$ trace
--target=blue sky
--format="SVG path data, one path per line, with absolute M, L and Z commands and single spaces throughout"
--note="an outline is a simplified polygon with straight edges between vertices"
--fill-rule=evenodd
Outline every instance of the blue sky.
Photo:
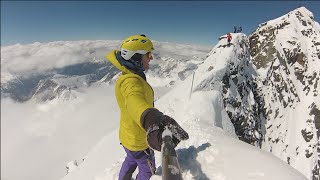
M 217 42 L 218 37 L 228 32 L 233 31 L 233 26 L 242 26 L 243 32 L 248 35 L 256 29 L 259 24 L 278 17 L 285 14 L 301 5 L 312 11 L 318 23 L 320 19 L 320 2 L 312 1 L 211 1 L 118 1 L 49 1 L 5 1 L 1 1 L 1 45 L 4 46 L 19 43 L 47 42 L 59 40 L 120 40 L 125 38 L 130 35 L 143 33 L 153 40 L 192 44 L 207 45 L 213 45 Z

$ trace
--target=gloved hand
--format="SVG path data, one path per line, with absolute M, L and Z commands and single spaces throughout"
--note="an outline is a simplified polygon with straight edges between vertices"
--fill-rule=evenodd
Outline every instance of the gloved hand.
M 183 140 L 187 140 L 189 137 L 187 132 L 181 128 L 179 124 L 172 118 L 166 115 L 165 115 L 158 110 L 154 108 L 151 109 L 147 109 L 143 114 L 141 119 L 141 123 L 144 128 L 147 132 L 147 141 L 150 147 L 158 151 L 161 151 L 162 139 L 162 134 L 166 127 L 172 132 L 172 138 L 175 145 L 176 147 L 180 141 Z

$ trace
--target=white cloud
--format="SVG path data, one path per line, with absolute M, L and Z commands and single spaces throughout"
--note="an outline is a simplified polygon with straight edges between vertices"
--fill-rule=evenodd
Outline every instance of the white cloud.
M 52 179 L 58 179 L 65 175 L 65 166 L 67 162 L 85 156 L 84 152 L 86 152 L 102 138 L 107 133 L 117 128 L 118 124 L 118 111 L 114 96 L 114 87 L 107 86 L 95 87 L 84 90 L 76 95 L 79 98 L 69 101 L 62 101 L 56 100 L 41 104 L 30 101 L 21 104 L 14 102 L 9 99 L 2 99 L 1 102 L 1 165 L 1 178 L 16 179 L 31 179 L 35 180 Z
M 100 58 L 104 58 L 105 54 L 113 49 L 117 49 L 121 41 L 55 41 L 57 42 L 43 43 L 35 43 L 27 45 L 18 45 L 20 44 L 5 47 L 1 47 L 1 58 L 2 72 L 16 73 L 27 72 L 31 72 L 35 73 L 44 71 L 49 69 L 56 68 L 60 68 L 65 66 L 79 63 L 92 60 L 93 57 Z

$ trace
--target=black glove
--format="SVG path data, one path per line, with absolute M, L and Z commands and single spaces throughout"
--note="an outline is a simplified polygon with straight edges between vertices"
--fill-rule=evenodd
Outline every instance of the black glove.
M 151 109 L 147 109 L 143 114 L 141 119 L 141 123 L 144 128 L 147 132 L 147 141 L 150 147 L 158 151 L 161 151 L 162 139 L 162 134 L 166 127 L 172 132 L 172 139 L 176 147 L 180 141 L 183 140 L 187 140 L 189 137 L 187 132 L 181 128 L 179 124 L 172 118 L 166 115 L 165 115 L 158 110 L 154 108 Z

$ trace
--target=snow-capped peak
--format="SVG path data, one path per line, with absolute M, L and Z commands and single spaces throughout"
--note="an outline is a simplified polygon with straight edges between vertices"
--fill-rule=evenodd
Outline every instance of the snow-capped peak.
M 298 169 L 310 179 L 319 178 L 319 146 L 319 128 L 320 118 L 317 114 L 320 110 L 319 84 L 320 82 L 320 51 L 319 47 L 320 43 L 320 28 L 319 23 L 315 21 L 311 12 L 305 8 L 301 7 L 292 11 L 285 15 L 262 24 L 254 33 L 250 35 L 250 53 L 258 75 L 256 80 L 258 88 L 258 95 L 260 102 L 260 109 L 264 109 L 266 119 L 264 140 L 262 148 L 273 153 L 289 164 Z
M 259 26 L 258 30 L 262 30 L 270 28 L 270 26 L 281 26 L 285 25 L 289 23 L 293 23 L 296 27 L 298 23 L 304 26 L 311 25 L 313 24 L 314 18 L 313 13 L 304 7 L 300 7 L 282 16 L 272 20 L 270 20 L 264 23 L 259 24 Z

